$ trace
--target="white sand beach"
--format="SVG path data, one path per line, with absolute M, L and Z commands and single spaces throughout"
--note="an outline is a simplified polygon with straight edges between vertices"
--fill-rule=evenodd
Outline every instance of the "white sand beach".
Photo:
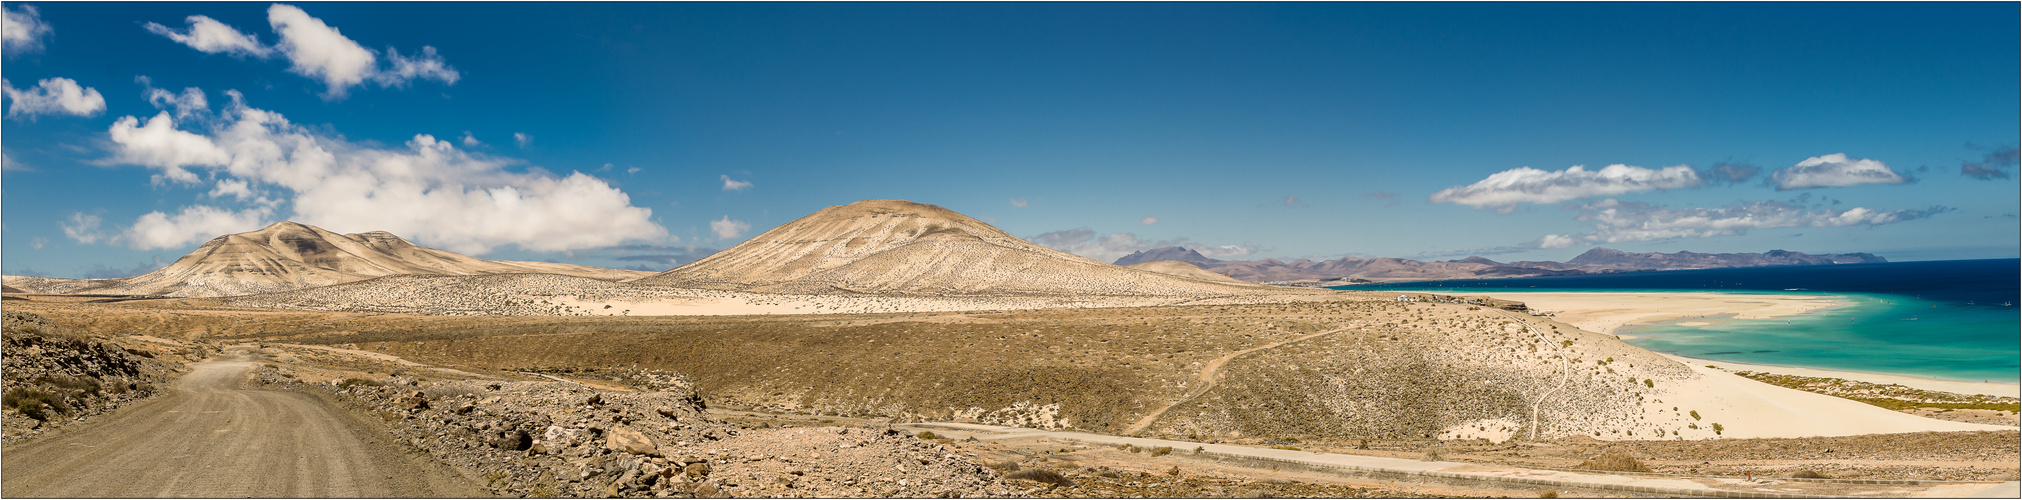
M 1811 295 L 1692 293 L 1540 292 L 1495 292 L 1487 295 L 1500 299 L 1523 301 L 1531 310 L 1552 312 L 1556 320 L 1590 331 L 1611 334 L 1625 325 L 1728 316 L 1743 319 L 1760 319 L 1801 314 L 1846 305 L 1843 299 L 1831 296 Z M 1703 326 L 1706 322 L 1686 321 L 1687 326 Z

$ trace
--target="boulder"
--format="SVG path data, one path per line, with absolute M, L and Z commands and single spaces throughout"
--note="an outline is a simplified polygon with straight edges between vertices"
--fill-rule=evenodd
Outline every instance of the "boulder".
M 656 456 L 660 454 L 657 445 L 646 435 L 630 428 L 621 426 L 615 426 L 606 435 L 605 449 L 641 455 Z

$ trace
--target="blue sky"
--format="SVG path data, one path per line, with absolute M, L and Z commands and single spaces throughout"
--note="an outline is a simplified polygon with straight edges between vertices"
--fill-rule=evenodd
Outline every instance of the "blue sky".
M 1564 260 L 1598 245 L 1631 251 L 1872 252 L 1897 260 L 2017 257 L 2018 32 L 2016 3 L 1086 4 L 8 3 L 1 247 L 6 274 L 111 277 L 135 275 L 172 261 L 213 237 L 290 219 L 348 233 L 387 229 L 422 244 L 485 257 L 664 270 L 824 207 L 880 197 L 939 204 L 1050 246 L 1107 261 L 1135 250 L 1179 243 L 1227 259 L 1387 256 L 1420 259 Z

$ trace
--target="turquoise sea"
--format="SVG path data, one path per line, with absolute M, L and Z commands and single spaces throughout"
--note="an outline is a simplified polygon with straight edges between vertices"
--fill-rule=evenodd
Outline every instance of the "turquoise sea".
M 1342 289 L 1491 293 L 1497 291 L 1558 292 L 1708 292 L 1746 294 L 1808 294 L 1837 297 L 1849 305 L 1802 315 L 1758 320 L 1706 318 L 1707 326 L 1678 326 L 1675 321 L 1618 329 L 1628 342 L 1655 351 L 1697 358 L 1747 363 L 1919 376 L 1954 380 L 2018 382 L 2022 375 L 2022 309 L 2017 289 L 2022 287 L 2022 262 L 2015 259 L 1947 261 L 1672 271 L 1553 277 L 1401 283 L 1348 287 Z

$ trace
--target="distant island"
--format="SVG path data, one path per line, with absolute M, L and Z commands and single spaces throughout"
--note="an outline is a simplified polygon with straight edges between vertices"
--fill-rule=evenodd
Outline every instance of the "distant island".
M 1115 264 L 1124 266 L 1157 261 L 1178 261 L 1193 264 L 1213 273 L 1253 282 L 1338 285 L 1352 283 L 1524 277 L 1696 269 L 1866 263 L 1888 262 L 1882 257 L 1868 253 L 1827 254 L 1817 255 L 1780 250 L 1757 253 L 1723 253 L 1713 254 L 1684 251 L 1673 253 L 1635 253 L 1597 247 L 1565 262 L 1541 261 L 1500 262 L 1477 256 L 1454 260 L 1429 262 L 1387 257 L 1367 259 L 1352 257 L 1321 261 L 1302 259 L 1283 261 L 1275 259 L 1251 260 L 1218 260 L 1182 247 L 1172 246 L 1139 251 L 1118 259 Z

